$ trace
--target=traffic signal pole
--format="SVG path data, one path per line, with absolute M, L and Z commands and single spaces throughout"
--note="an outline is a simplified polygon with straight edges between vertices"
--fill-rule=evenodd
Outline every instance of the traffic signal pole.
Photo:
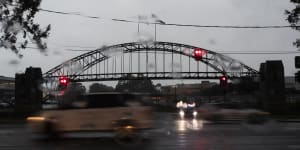
M 224 75 L 220 78 L 220 85 L 223 91 L 223 101 L 227 100 L 226 99 L 227 90 L 228 84 L 228 77 Z
M 295 56 L 295 68 L 298 69 L 300 68 L 300 56 Z M 295 74 L 295 81 L 299 83 L 300 83 L 300 70 L 298 70 Z

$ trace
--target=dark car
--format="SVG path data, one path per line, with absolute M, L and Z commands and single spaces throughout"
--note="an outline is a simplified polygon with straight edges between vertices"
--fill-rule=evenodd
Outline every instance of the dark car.
M 217 104 L 206 103 L 197 108 L 198 114 L 199 117 L 204 119 L 212 121 L 229 120 L 239 120 L 246 121 L 249 123 L 263 123 L 267 121 L 269 119 L 270 113 L 268 112 L 263 111 L 255 109 L 248 109 L 228 108 L 224 108 Z

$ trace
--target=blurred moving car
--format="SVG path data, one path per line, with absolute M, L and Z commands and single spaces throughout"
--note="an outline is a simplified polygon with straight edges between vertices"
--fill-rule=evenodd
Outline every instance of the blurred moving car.
M 189 102 L 191 103 L 180 101 L 176 104 L 176 106 L 178 109 L 179 116 L 181 119 L 188 118 L 196 118 L 198 113 L 196 109 L 196 103 L 194 102 Z
M 216 104 L 206 103 L 197 108 L 198 114 L 199 117 L 207 120 L 217 122 L 217 121 L 226 120 L 241 120 L 245 121 L 249 123 L 263 123 L 270 119 L 270 113 L 255 109 L 245 109 L 227 108 L 223 108 L 219 106 Z
M 63 105 L 63 109 L 55 110 L 45 110 L 34 116 L 27 117 L 29 128 L 38 133 L 43 133 L 51 137 L 58 137 L 62 133 L 68 132 L 89 131 L 105 131 L 114 132 L 117 138 L 125 138 L 132 139 L 137 135 L 139 131 L 152 128 L 153 121 L 152 114 L 152 108 L 149 106 L 145 106 L 140 95 L 117 93 L 104 93 L 100 94 L 94 93 L 96 94 L 87 94 L 81 97 L 81 100 L 77 100 L 72 102 L 68 108 L 65 102 Z
M 9 103 L 1 102 L 0 103 L 0 108 L 7 108 L 11 105 Z

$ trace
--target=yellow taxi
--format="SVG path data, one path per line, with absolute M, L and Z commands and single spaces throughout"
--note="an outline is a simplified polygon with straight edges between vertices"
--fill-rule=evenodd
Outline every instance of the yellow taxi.
M 68 132 L 97 131 L 105 131 L 114 132 L 119 137 L 134 137 L 139 131 L 153 128 L 153 119 L 151 106 L 144 104 L 146 104 L 141 95 L 136 94 L 120 93 L 93 93 L 83 95 L 79 100 L 73 101 L 68 100 L 68 105 L 64 102 L 61 103 L 59 109 L 53 110 L 45 110 L 36 115 L 27 117 L 28 127 L 34 132 L 43 133 L 51 137 L 58 137 L 62 133 Z

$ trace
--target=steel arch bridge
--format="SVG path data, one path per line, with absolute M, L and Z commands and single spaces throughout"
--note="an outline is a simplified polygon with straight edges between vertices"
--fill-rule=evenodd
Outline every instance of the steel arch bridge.
M 202 48 L 194 46 L 183 44 L 167 42 L 160 42 L 135 42 L 119 44 L 100 48 L 83 54 L 73 58 L 51 69 L 42 75 L 46 81 L 58 80 L 59 76 L 65 76 L 74 82 L 97 81 L 124 80 L 159 79 L 217 79 L 224 75 L 228 76 L 229 78 L 254 77 L 260 74 L 255 70 L 239 61 L 222 54 Z M 198 60 L 194 59 L 194 49 L 199 49 L 203 52 L 202 59 Z

